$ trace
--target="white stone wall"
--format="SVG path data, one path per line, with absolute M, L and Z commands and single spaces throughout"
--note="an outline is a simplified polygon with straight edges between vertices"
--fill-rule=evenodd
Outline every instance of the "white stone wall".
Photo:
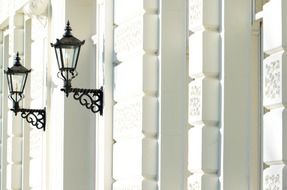
M 278 189 L 282 190 L 287 188 L 286 174 L 286 126 L 287 128 L 286 117 L 286 66 L 287 62 L 286 51 L 287 40 L 286 35 L 286 12 L 284 8 L 286 5 L 286 1 L 282 0 L 271 0 L 264 5 L 263 10 L 263 31 L 264 35 L 263 40 L 264 45 L 263 49 L 265 56 L 262 67 L 263 67 L 263 106 L 270 111 L 264 114 L 263 137 L 263 161 L 265 166 L 263 174 L 263 190 L 274 189 Z
M 116 103 L 114 106 L 113 138 L 115 141 L 113 148 L 113 177 L 115 181 L 113 185 L 113 190 L 134 189 L 143 189 L 156 190 L 158 173 L 157 167 L 158 159 L 158 144 L 157 140 L 158 130 L 158 102 L 157 98 L 158 88 L 158 59 L 156 54 L 158 50 L 158 5 L 157 1 L 127 0 L 122 0 L 118 1 L 114 1 L 114 54 L 114 82 L 115 86 L 114 93 L 114 99 Z
M 189 84 L 189 108 L 188 112 L 190 128 L 188 134 L 189 143 L 188 144 L 188 168 L 191 174 L 188 179 L 187 190 L 206 190 L 219 189 L 219 171 L 220 153 L 219 149 L 220 145 L 220 134 L 219 130 L 220 112 L 220 84 L 219 80 L 220 68 L 220 35 L 219 31 L 220 23 L 220 1 L 216 0 L 189 0 L 189 33 L 191 34 L 189 37 L 189 76 L 192 80 Z

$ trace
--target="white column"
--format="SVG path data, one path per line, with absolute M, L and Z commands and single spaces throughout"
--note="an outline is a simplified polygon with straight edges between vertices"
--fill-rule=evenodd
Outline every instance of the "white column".
M 287 4 L 287 0 L 271 0 L 263 6 L 263 16 L 264 52 L 266 56 L 263 63 L 263 106 L 271 111 L 264 114 L 263 137 L 263 159 L 265 167 L 263 174 L 263 190 L 272 189 L 286 189 L 287 185 L 287 169 L 286 164 L 287 156 L 286 152 L 287 138 L 286 134 L 287 124 L 287 116 L 286 107 L 287 103 L 286 84 L 286 80 L 287 72 L 286 74 L 287 59 L 286 52 L 287 42 L 286 31 L 287 33 L 286 13 L 285 9 Z
M 13 112 L 9 111 L 8 113 L 7 132 L 8 137 L 7 140 L 7 161 L 8 163 L 7 168 L 7 172 L 6 189 L 22 189 L 22 163 L 23 137 L 23 133 L 22 129 L 23 125 L 23 120 L 19 115 L 15 116 Z M 12 15 L 10 15 L 9 22 L 9 64 L 9 68 L 13 65 L 16 52 L 19 52 L 20 57 L 23 58 L 24 48 L 24 28 L 23 30 L 24 22 L 24 18 L 22 14 L 16 14 L 11 10 Z M 11 100 L 7 107 L 11 108 L 12 106 Z
M 63 189 L 67 190 L 86 189 L 94 189 L 94 168 L 92 163 L 95 159 L 95 153 L 90 151 L 94 149 L 95 133 L 95 124 L 94 119 L 96 116 L 92 112 L 81 105 L 78 101 L 74 100 L 72 94 L 67 99 L 60 90 L 63 86 L 63 81 L 57 77 L 58 70 L 54 50 L 48 46 L 49 56 L 48 72 L 49 84 L 48 94 L 49 98 L 47 107 L 50 107 L 47 111 L 48 123 L 47 129 L 48 135 L 47 143 L 49 151 L 48 176 L 48 185 L 47 189 Z M 52 0 L 50 12 L 50 33 L 48 41 L 54 43 L 56 39 L 62 37 L 66 23 L 69 19 L 73 31 L 72 32 L 75 37 L 86 41 L 82 47 L 77 67 L 78 77 L 72 81 L 73 88 L 90 88 L 94 87 L 91 74 L 95 73 L 94 68 L 95 61 L 92 56 L 95 52 L 90 39 L 92 34 L 94 33 L 93 28 L 95 21 L 93 17 L 93 1 L 64 1 Z
M 164 190 L 186 189 L 187 167 L 187 100 L 188 84 L 187 71 L 188 69 L 186 59 L 187 25 L 187 9 L 186 11 L 187 2 L 183 0 L 176 1 L 172 0 L 163 0 L 159 2 L 160 4 L 160 11 L 159 15 L 160 19 L 160 33 L 159 56 L 159 139 L 159 189 Z
M 222 39 L 222 71 L 221 80 L 222 96 L 221 100 L 222 104 L 222 127 L 221 131 L 222 135 L 222 143 L 221 150 L 222 154 L 221 163 L 221 189 L 232 189 L 236 190 L 249 189 L 259 189 L 260 180 L 258 174 L 261 168 L 259 163 L 260 147 L 259 127 L 260 123 L 260 69 L 258 61 L 254 61 L 260 56 L 260 50 L 256 45 L 256 40 L 254 40 L 253 15 L 252 5 L 250 0 L 237 1 L 235 0 L 225 0 L 223 3 L 224 11 L 223 9 Z
M 1 179 L 1 189 L 5 189 L 6 187 L 7 167 L 7 127 L 3 127 L 2 132 L 2 141 L 1 160 L 1 168 L 2 172 Z M 2 121 L 3 126 L 7 126 L 8 124 L 7 120 L 8 110 L 8 103 L 9 99 L 7 98 L 8 96 L 8 88 L 5 77 L 3 77 L 3 82 L 2 80 L 3 88 L 3 92 L 2 90 L 3 96 L 2 109 L 3 113 L 2 118 L 3 116 L 3 123 Z M 3 66 L 4 68 L 8 66 L 9 52 L 9 37 L 8 30 L 4 30 L 6 31 L 3 31 Z
M 188 179 L 188 190 L 198 189 L 205 190 L 219 190 L 219 184 L 220 140 L 220 134 L 219 130 L 220 116 L 221 111 L 220 106 L 220 69 L 221 65 L 220 58 L 220 24 L 220 0 L 213 1 L 207 0 L 189 0 L 189 33 L 192 33 L 189 37 L 189 76 L 192 80 L 189 84 L 189 112 L 188 110 L 190 128 L 188 134 L 189 143 L 188 146 L 188 168 L 192 175 Z
M 3 116 L 4 110 L 3 106 L 4 96 L 3 97 L 4 92 L 3 88 L 4 70 L 4 35 L 2 30 L 0 30 L 0 188 L 2 188 L 3 172 L 3 135 Z
M 96 36 L 97 44 L 97 73 L 98 85 L 104 87 L 104 106 L 103 115 L 97 117 L 96 132 L 96 190 L 111 190 L 114 182 L 112 171 L 113 169 L 113 128 L 113 107 L 114 103 L 113 96 L 114 85 L 113 76 L 114 75 L 113 68 L 113 58 L 114 52 L 113 48 L 114 44 L 113 45 L 114 14 L 114 10 L 113 8 L 114 4 L 114 0 L 102 0 L 97 2 L 97 32 Z

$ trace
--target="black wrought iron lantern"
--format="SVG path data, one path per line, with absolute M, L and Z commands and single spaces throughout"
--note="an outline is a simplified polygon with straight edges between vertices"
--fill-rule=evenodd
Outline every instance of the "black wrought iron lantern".
M 19 101 L 23 99 L 23 93 L 26 83 L 28 75 L 31 71 L 31 69 L 29 70 L 25 68 L 25 67 L 21 65 L 20 60 L 19 54 L 17 52 L 14 65 L 10 68 L 7 69 L 7 71 L 4 71 L 7 76 L 8 87 L 9 89 L 10 94 L 9 96 L 10 98 L 13 102 L 13 107 L 19 108 Z
M 17 52 L 14 64 L 11 68 L 8 67 L 6 71 L 3 72 L 7 75 L 7 77 L 8 87 L 10 92 L 9 97 L 13 102 L 13 108 L 10 110 L 13 111 L 16 116 L 18 112 L 21 112 L 21 117 L 26 119 L 28 123 L 32 124 L 32 125 L 38 127 L 36 128 L 45 130 L 46 119 L 46 115 L 45 108 L 40 110 L 32 109 L 26 109 L 20 108 L 19 103 L 24 97 L 24 91 L 28 75 L 31 71 L 31 69 L 28 69 L 21 65 L 20 60 L 19 53 Z
M 71 80 L 76 77 L 78 73 L 77 73 L 76 69 L 79 56 L 81 47 L 85 42 L 85 40 L 81 41 L 73 36 L 71 32 L 72 30 L 69 22 L 68 20 L 65 30 L 65 32 L 62 38 L 56 40 L 56 43 L 52 44 L 51 42 L 51 46 L 54 47 L 58 65 L 59 69 L 59 71 L 58 76 L 64 80 L 65 81 L 64 85 L 64 89 L 68 89 L 71 88 Z M 66 90 L 66 96 L 68 96 L 68 92 Z
M 79 74 L 76 70 L 81 48 L 81 47 L 85 42 L 84 40 L 82 41 L 73 36 L 71 32 L 72 30 L 68 21 L 65 28 L 65 33 L 61 39 L 56 39 L 55 44 L 51 43 L 51 46 L 54 47 L 55 52 L 58 65 L 59 68 L 58 77 L 62 79 L 64 82 L 63 88 L 61 90 L 65 92 L 65 93 L 68 98 L 69 93 L 74 93 L 73 97 L 77 100 L 79 100 L 81 104 L 95 113 L 99 111 L 102 116 L 103 108 L 103 88 L 97 89 L 88 89 L 72 88 L 71 82 L 73 78 L 74 78 Z

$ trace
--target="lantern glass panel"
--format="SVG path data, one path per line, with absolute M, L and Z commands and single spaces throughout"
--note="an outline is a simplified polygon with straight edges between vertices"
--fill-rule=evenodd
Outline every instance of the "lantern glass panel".
M 79 51 L 79 47 L 77 46 L 66 46 L 62 48 L 63 63 L 64 63 L 63 67 L 69 69 L 74 69 L 72 70 L 76 69 L 77 55 L 78 57 Z
M 11 75 L 12 79 L 12 90 L 15 94 L 15 92 L 20 93 L 22 93 L 24 89 L 26 78 L 27 74 L 25 73 L 16 73 L 18 74 L 13 74 Z
M 62 68 L 61 63 L 61 57 L 60 48 L 56 48 L 55 46 L 55 52 L 58 65 L 58 68 L 61 69 Z

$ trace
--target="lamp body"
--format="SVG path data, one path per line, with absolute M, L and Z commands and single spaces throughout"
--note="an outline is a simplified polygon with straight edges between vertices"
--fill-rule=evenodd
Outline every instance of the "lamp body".
M 4 71 L 7 76 L 8 88 L 9 88 L 10 96 L 9 96 L 13 101 L 13 102 L 18 104 L 18 103 L 22 98 L 23 100 L 23 94 L 28 76 L 28 74 L 32 71 L 25 68 L 25 67 L 21 65 L 20 60 L 19 54 L 17 53 L 15 60 L 15 62 L 13 66 Z
M 51 46 L 54 47 L 55 52 L 58 65 L 59 69 L 58 77 L 64 80 L 64 89 L 68 89 L 71 88 L 71 80 L 77 76 L 77 74 L 76 69 L 81 47 L 85 42 L 86 41 L 81 41 L 73 36 L 71 32 L 71 28 L 68 20 L 65 30 L 65 32 L 62 38 L 56 40 L 56 43 L 51 43 Z

